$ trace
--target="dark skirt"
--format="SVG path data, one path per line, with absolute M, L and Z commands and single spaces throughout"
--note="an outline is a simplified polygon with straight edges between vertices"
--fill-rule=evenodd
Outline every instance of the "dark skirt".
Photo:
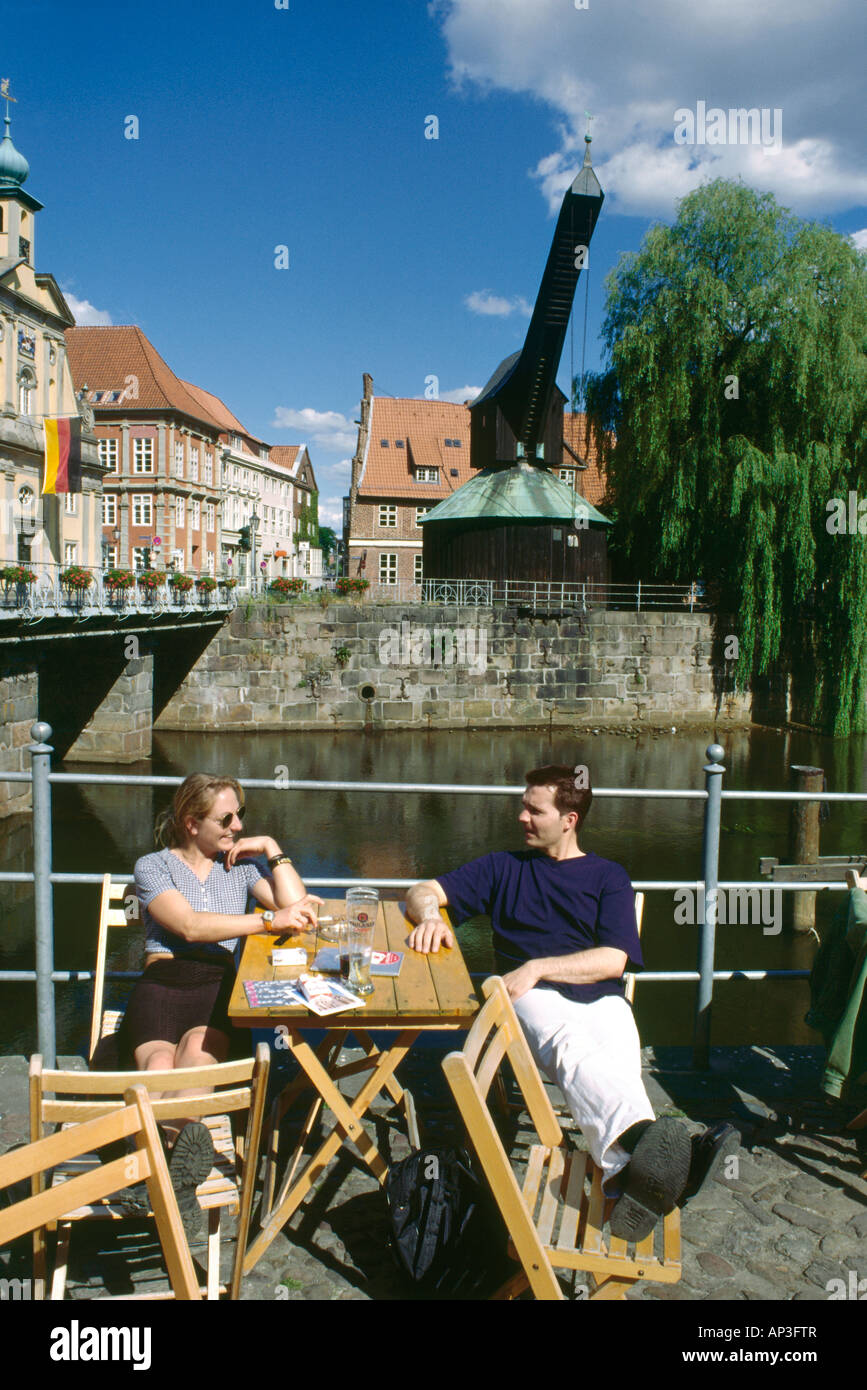
M 231 1037 L 233 1031 L 227 1009 L 236 974 L 234 958 L 227 952 L 225 965 L 219 961 L 185 958 L 174 958 L 150 963 L 132 990 L 123 1021 L 124 1047 L 131 1053 L 142 1044 L 160 1039 L 176 1046 L 190 1029 L 203 1026 L 214 1028 Z

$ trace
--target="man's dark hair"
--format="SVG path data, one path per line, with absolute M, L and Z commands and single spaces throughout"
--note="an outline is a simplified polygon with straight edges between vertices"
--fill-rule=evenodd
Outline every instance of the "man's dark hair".
M 592 804 L 592 792 L 588 767 L 584 765 L 573 767 L 566 765 L 547 765 L 528 771 L 525 775 L 526 785 L 534 787 L 542 786 L 554 787 L 554 806 L 562 816 L 576 811 L 578 817 L 576 831 L 581 828 Z

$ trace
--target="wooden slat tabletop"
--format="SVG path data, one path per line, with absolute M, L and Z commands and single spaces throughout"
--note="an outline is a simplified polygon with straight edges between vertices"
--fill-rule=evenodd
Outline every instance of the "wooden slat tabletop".
M 275 973 L 270 954 L 277 939 L 275 935 L 254 935 L 247 938 L 227 1013 L 237 1027 L 264 1027 L 280 1020 L 310 1028 L 351 1029 L 354 1022 L 366 1029 L 406 1028 L 417 1025 L 421 1028 L 456 1028 L 468 1023 L 480 1006 L 458 945 L 427 956 L 411 950 L 407 944 L 411 925 L 397 902 L 379 902 L 373 948 L 405 953 L 398 977 L 372 977 L 374 989 L 362 1008 L 322 1018 L 301 1007 L 250 1008 L 244 990 L 244 980 L 289 979 L 302 972 L 298 969 L 281 968 Z M 286 947 L 305 947 L 310 968 L 316 943 L 314 932 L 304 932 L 285 941 Z M 344 917 L 344 899 L 331 899 L 320 910 L 320 916 Z

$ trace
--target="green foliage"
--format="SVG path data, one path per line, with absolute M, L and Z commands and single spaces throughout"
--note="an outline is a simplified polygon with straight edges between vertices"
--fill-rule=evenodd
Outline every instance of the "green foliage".
M 607 281 L 607 311 L 603 331 L 609 358 L 608 371 L 589 378 L 583 396 L 609 474 L 608 510 L 618 518 L 615 551 L 626 576 L 679 583 L 703 578 L 720 614 L 733 615 L 740 653 L 734 677 L 740 690 L 775 668 L 794 673 L 815 723 L 840 736 L 864 727 L 864 660 L 867 649 L 867 558 L 863 534 L 828 534 L 828 502 L 853 490 L 867 496 L 864 474 L 867 431 L 867 258 L 829 228 L 797 219 L 768 196 L 719 179 L 682 200 L 675 225 L 652 227 L 639 252 L 623 257 Z
M 335 587 L 335 591 L 340 595 L 359 594 L 363 594 L 369 586 L 369 582 L 367 579 L 342 577 L 336 580 Z
M 90 571 L 78 565 L 71 565 L 60 572 L 60 582 L 63 587 L 71 590 L 84 591 L 91 585 L 93 577 Z
M 329 558 L 334 552 L 337 542 L 337 537 L 335 532 L 331 527 L 319 525 L 318 534 L 319 544 L 323 552 L 324 557 Z
M 286 597 L 303 593 L 307 587 L 304 579 L 296 577 L 278 576 L 270 581 L 268 586 L 270 593 L 282 597 Z
M 33 583 L 36 579 L 36 573 L 25 566 L 19 564 L 5 567 L 0 572 L 0 577 L 7 586 Z

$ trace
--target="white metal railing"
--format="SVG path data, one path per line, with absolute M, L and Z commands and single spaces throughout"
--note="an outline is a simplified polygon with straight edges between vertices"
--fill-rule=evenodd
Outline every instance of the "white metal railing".
M 0 566 L 3 571 L 18 569 L 36 577 L 21 581 L 5 578 L 0 582 L 0 619 L 13 617 L 41 618 L 55 614 L 85 616 L 110 613 L 149 613 L 232 609 L 236 604 L 235 590 L 220 578 L 215 578 L 216 588 L 200 587 L 200 581 L 213 578 L 206 575 L 189 576 L 193 582 L 189 589 L 183 590 L 170 583 L 174 570 L 128 570 L 124 567 L 112 567 L 134 575 L 133 583 L 123 588 L 106 581 L 106 574 L 112 572 L 100 566 L 62 565 L 55 562 L 31 561 Z M 79 587 L 63 580 L 62 576 L 71 569 L 90 575 L 90 580 Z
M 517 580 L 424 579 L 421 586 L 423 602 L 475 606 L 499 605 L 531 608 L 538 611 L 571 610 L 587 612 L 597 608 L 642 609 L 704 610 L 708 607 L 703 584 L 697 582 L 687 585 L 649 584 L 642 581 L 635 583 L 611 583 Z

